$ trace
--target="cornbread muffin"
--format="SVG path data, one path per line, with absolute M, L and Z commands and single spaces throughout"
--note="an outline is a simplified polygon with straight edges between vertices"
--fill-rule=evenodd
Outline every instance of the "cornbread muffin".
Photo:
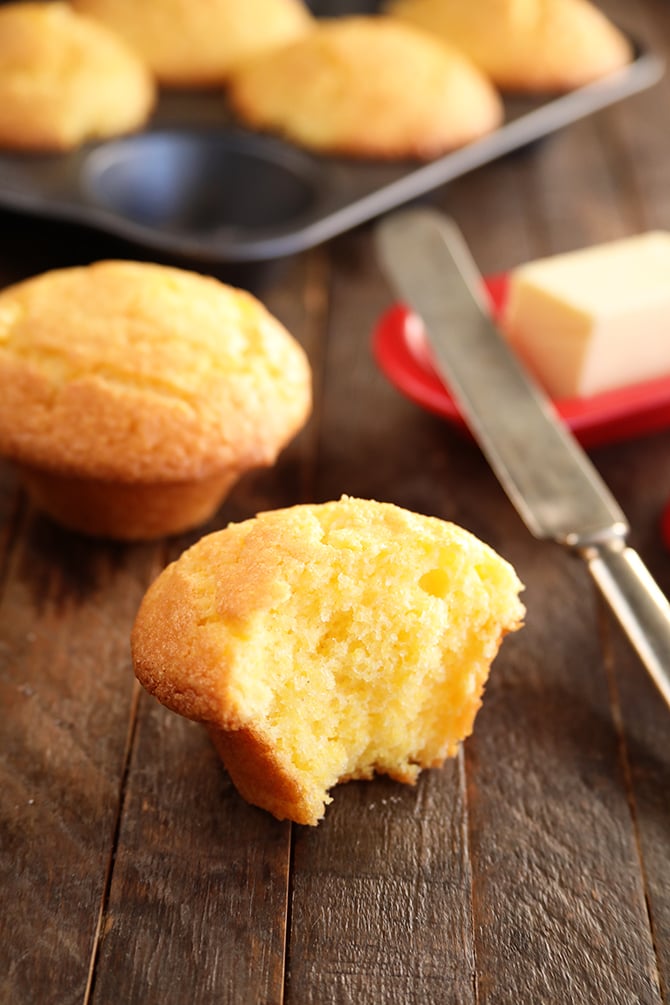
M 155 264 L 111 261 L 46 273 L 0 291 L 0 453 L 17 463 L 35 503 L 63 525 L 85 533 L 129 540 L 158 537 L 192 528 L 210 517 L 241 472 L 273 463 L 279 451 L 304 424 L 311 406 L 310 368 L 302 348 L 253 296 L 204 276 Z
M 55 2 L 24 2 L 0 6 L 0 146 L 22 150 L 57 151 L 72 149 L 89 140 L 114 136 L 140 128 L 148 118 L 155 102 L 155 84 L 146 66 L 123 41 L 103 26 L 74 12 L 67 3 Z
M 98 19 L 126 39 L 147 62 L 162 85 L 183 88 L 213 86 L 225 81 L 234 66 L 250 57 L 300 36 L 311 28 L 313 20 L 303 0 L 139 0 L 72 0 L 77 9 Z
M 503 90 L 526 92 L 567 91 L 586 84 L 626 65 L 632 59 L 632 49 L 625 37 L 609 21 L 602 12 L 586 0 L 420 0 L 391 0 L 386 9 L 394 16 L 431 32 L 461 49 Z
M 413 783 L 422 768 L 441 765 L 471 731 L 490 665 L 505 634 L 520 627 L 525 610 L 518 598 L 521 585 L 510 565 L 464 529 L 434 518 L 418 515 L 389 504 L 345 497 L 339 501 L 268 512 L 205 537 L 164 570 L 145 595 L 131 635 L 135 673 L 144 687 L 172 710 L 205 723 L 233 781 L 243 797 L 278 817 L 316 825 L 330 800 L 328 790 L 340 781 L 385 773 L 402 782 Z
M 229 81 L 228 94 L 232 108 L 242 121 L 253 128 L 278 132 L 297 144 L 320 152 L 379 158 L 431 158 L 476 139 L 500 125 L 503 105 L 491 84 L 462 54 L 424 32 L 390 18 L 380 17 L 349 17 L 319 21 L 317 27 L 302 39 L 272 51 L 240 67 Z

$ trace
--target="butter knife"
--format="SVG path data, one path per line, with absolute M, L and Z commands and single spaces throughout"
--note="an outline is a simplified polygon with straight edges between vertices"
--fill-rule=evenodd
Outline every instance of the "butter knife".
M 582 558 L 667 703 L 670 707 L 670 604 L 635 550 L 627 545 L 628 520 L 580 446 L 558 416 L 550 400 L 524 368 L 490 318 L 481 275 L 456 224 L 433 209 L 408 209 L 388 216 L 378 224 L 375 236 L 380 263 L 401 299 L 420 317 L 438 370 L 497 477 L 534 537 L 558 542 Z

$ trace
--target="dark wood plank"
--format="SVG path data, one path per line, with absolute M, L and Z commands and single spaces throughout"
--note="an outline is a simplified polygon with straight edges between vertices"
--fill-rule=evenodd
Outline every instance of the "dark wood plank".
M 597 627 L 596 606 L 581 566 L 566 556 L 539 551 L 515 546 L 511 555 L 527 586 L 528 617 L 522 639 L 512 640 L 513 657 L 496 667 L 473 741 L 467 747 L 468 790 L 480 998 L 481 1002 L 535 1001 L 656 1002 L 660 1000 L 634 829 L 627 804 L 625 770 L 620 758 L 620 738 L 611 714 L 608 681 Z
M 474 913 L 481 924 L 477 946 L 482 1001 L 500 1002 L 549 1000 L 658 1001 L 659 992 L 652 935 L 649 928 L 634 825 L 627 802 L 625 769 L 620 760 L 621 737 L 615 709 L 611 708 L 611 665 L 607 653 L 608 636 L 598 635 L 598 620 L 604 616 L 581 567 L 571 567 L 569 558 L 541 545 L 529 547 L 514 561 L 527 585 L 528 617 L 518 667 L 511 683 L 502 675 L 495 676 L 482 717 L 483 724 L 469 748 L 472 784 L 469 801 L 473 830 Z M 508 770 L 500 770 L 501 750 L 514 751 Z
M 474 531 L 513 561 L 527 585 L 528 625 L 505 643 L 492 674 L 476 729 L 459 758 L 409 788 L 384 779 L 341 786 L 319 828 L 291 828 L 244 804 L 234 792 L 201 728 L 171 715 L 135 688 L 129 662 L 128 633 L 143 590 L 163 564 L 203 531 L 157 546 L 128 548 L 83 541 L 47 525 L 27 509 L 10 468 L 0 469 L 0 699 L 5 713 L 0 728 L 0 1000 L 10 1003 L 127 1002 L 316 1002 L 643 1003 L 667 1002 L 670 990 L 670 899 L 667 880 L 670 764 L 667 746 L 667 711 L 576 559 L 530 538 L 473 443 L 401 397 L 376 370 L 370 354 L 370 329 L 392 297 L 375 264 L 369 226 L 264 275 L 218 269 L 219 278 L 254 287 L 306 346 L 314 367 L 316 404 L 313 420 L 273 469 L 244 477 L 205 532 L 269 507 L 349 493 L 378 498 L 451 519 Z M 654 227 L 670 227 L 668 78 L 661 85 L 455 182 L 429 197 L 459 221 L 484 272 L 499 272 L 527 259 Z M 632 520 L 632 539 L 666 591 L 670 591 L 670 556 L 660 543 L 659 518 L 670 495 L 670 432 L 593 451 L 594 460 Z M 11 253 L 0 262 L 2 284 L 51 267 L 106 257 L 154 257 L 115 240 L 78 228 L 1 213 L 0 228 Z M 670 49 L 670 9 L 665 0 L 601 0 L 604 10 L 666 52 Z
M 0 1001 L 62 1003 L 84 1001 L 111 856 L 133 712 L 133 683 L 126 636 L 144 584 L 142 549 L 125 549 L 78 540 L 28 513 L 6 571 L 0 613 L 0 701 L 3 709 L 0 746 L 0 820 L 3 911 L 0 945 Z
M 601 121 L 607 124 L 604 139 L 612 171 L 626 180 L 623 184 L 631 186 L 635 197 L 638 217 L 635 224 L 636 229 L 643 230 L 658 228 L 670 229 L 670 190 L 668 184 L 668 132 L 665 125 L 670 94 L 670 81 L 666 72 L 661 81 L 653 87 L 602 113 Z M 637 30 L 646 43 L 667 60 L 670 49 L 670 14 L 666 0 L 645 0 L 632 6 L 624 0 L 608 0 L 606 10 L 617 20 Z
M 620 718 L 621 758 L 626 775 L 646 901 L 656 955 L 657 978 L 666 1001 L 670 992 L 670 900 L 667 876 L 668 851 L 660 834 L 668 834 L 668 793 L 670 789 L 670 755 L 667 748 L 667 709 L 608 612 L 603 613 L 612 677 L 614 712 Z M 617 186 L 619 201 L 632 211 L 631 231 L 670 227 L 670 199 L 668 193 L 668 164 L 670 160 L 670 137 L 667 129 L 657 126 L 667 113 L 670 85 L 667 75 L 652 89 L 605 112 L 601 139 Z M 595 460 L 623 506 L 631 524 L 631 543 L 637 548 L 666 593 L 670 596 L 670 563 L 660 535 L 661 512 L 670 499 L 670 471 L 657 460 L 670 450 L 670 435 L 664 433 L 596 451 Z M 660 52 L 667 52 L 670 45 L 670 8 L 658 0 L 636 5 L 635 18 L 640 34 Z M 606 10 L 622 23 L 634 13 L 622 0 L 610 0 Z
M 96 964 L 92 1002 L 124 1001 L 179 1005 L 193 995 L 199 1003 L 279 1002 L 283 992 L 291 827 L 245 804 L 236 794 L 202 726 L 181 720 L 144 694 L 141 700 L 109 898 L 104 920 L 104 937 Z M 200 535 L 273 506 L 291 505 L 309 494 L 318 423 L 317 416 L 282 455 L 274 469 L 245 476 L 210 524 L 173 540 L 156 557 L 158 566 L 173 558 Z M 277 280 L 263 288 L 263 301 L 304 344 L 319 380 L 322 307 L 319 292 L 326 284 L 321 252 L 316 252 L 282 269 Z
M 607 644 L 596 632 L 603 613 L 583 570 L 561 552 L 523 538 L 469 471 L 462 484 L 469 487 L 472 509 L 496 531 L 481 534 L 511 558 L 527 585 L 528 623 L 522 637 L 511 641 L 512 653 L 495 670 L 473 739 L 466 745 L 475 925 L 481 1001 L 659 1001 L 659 986 L 641 876 L 635 824 L 626 798 L 626 768 L 620 757 L 621 735 L 610 697 Z M 514 265 L 520 241 L 534 247 L 534 257 L 614 238 L 639 226 L 635 194 L 611 168 L 603 142 L 604 118 L 596 116 L 513 158 L 464 179 L 444 193 L 443 204 L 459 220 L 485 270 L 492 242 L 509 241 Z M 487 187 L 502 194 L 482 212 L 482 190 Z
M 666 1001 L 670 999 L 670 904 L 667 845 L 670 780 L 670 755 L 667 742 L 667 712 L 630 648 L 610 619 L 611 662 L 614 668 L 615 696 L 621 720 L 623 761 L 626 768 L 650 920 L 657 957 L 658 977 Z M 654 89 L 607 112 L 610 158 L 625 175 L 638 203 L 638 229 L 670 228 L 670 193 L 668 187 L 670 148 L 668 130 L 662 127 L 670 98 L 670 84 L 667 74 Z M 670 473 L 662 460 L 670 447 L 670 435 L 661 433 L 618 448 L 607 448 L 598 452 L 598 462 L 619 497 L 632 525 L 631 539 L 665 591 L 670 596 L 670 558 L 661 538 L 660 525 L 663 510 L 670 500 Z M 670 8 L 660 0 L 647 0 L 636 13 L 647 38 L 661 53 L 670 50 Z M 610 0 L 623 17 L 626 6 L 619 0 Z
M 203 729 L 172 714 L 142 693 L 110 897 L 104 920 L 104 933 L 95 972 L 92 1002 L 141 1002 L 171 1005 L 193 1000 L 199 1003 L 278 1002 L 283 984 L 290 827 L 245 804 L 234 791 Z
M 658 978 L 667 1002 L 670 991 L 670 886 L 668 882 L 668 854 L 667 837 L 670 832 L 670 752 L 668 748 L 668 715 L 666 707 L 631 648 L 609 616 L 607 622 L 610 659 L 614 672 L 614 698 L 621 723 L 621 757 L 626 773 L 645 889 L 645 894 L 657 958 Z M 670 555 L 662 540 L 660 523 L 663 510 L 670 499 L 670 473 L 657 459 L 670 451 L 670 433 L 664 432 L 618 448 L 605 448 L 598 452 L 598 462 L 614 487 L 631 523 L 631 542 L 638 550 L 666 594 L 670 596 Z
M 18 488 L 16 471 L 9 465 L 1 462 L 0 467 L 0 596 L 6 580 L 6 570 L 10 554 L 15 544 L 15 535 L 22 516 L 23 498 Z
M 302 1003 L 402 1002 L 407 1005 L 475 1002 L 475 973 L 461 758 L 441 770 L 424 773 L 414 789 L 381 778 L 369 783 L 351 783 L 334 789 L 334 801 L 318 829 L 299 828 L 295 837 L 290 945 L 286 1005 Z

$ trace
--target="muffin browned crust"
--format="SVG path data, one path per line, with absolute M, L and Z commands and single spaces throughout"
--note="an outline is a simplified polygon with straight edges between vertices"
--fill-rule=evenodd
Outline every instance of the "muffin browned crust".
M 195 273 L 153 264 L 118 261 L 53 271 L 0 292 L 0 452 L 20 465 L 40 506 L 62 522 L 84 531 L 118 537 L 156 536 L 181 530 L 207 518 L 242 471 L 273 463 L 279 451 L 304 424 L 311 406 L 310 369 L 303 350 L 276 319 L 251 295 Z
M 220 84 L 239 63 L 268 49 L 303 35 L 311 27 L 312 18 L 303 0 L 72 0 L 77 9 L 99 20 L 124 38 L 145 59 L 162 85 L 181 87 L 200 87 Z
M 241 66 L 229 81 L 228 96 L 235 113 L 250 127 L 278 132 L 297 144 L 321 152 L 366 157 L 428 159 L 479 138 L 501 124 L 502 104 L 492 85 L 465 56 L 426 33 L 392 19 L 381 17 L 350 17 L 319 21 L 316 28 L 304 37 Z
M 135 672 L 144 687 L 172 710 L 206 724 L 240 794 L 279 817 L 313 825 L 323 816 L 329 789 L 338 782 L 383 772 L 402 782 L 413 782 L 422 768 L 440 765 L 471 731 L 489 669 L 504 635 L 519 628 L 525 611 L 517 596 L 522 586 L 510 565 L 465 530 L 434 518 L 414 514 L 393 505 L 344 497 L 341 501 L 272 511 L 201 539 L 158 577 L 144 598 L 131 636 Z
M 0 146 L 18 149 L 40 151 L 73 149 L 88 140 L 114 136 L 138 129 L 147 121 L 155 100 L 155 84 L 147 67 L 122 39 L 102 25 L 73 11 L 68 4 L 57 2 L 25 2 L 0 6 Z
M 504 91 L 568 91 L 591 82 L 626 65 L 633 55 L 629 42 L 601 11 L 585 0 L 431 0 L 390 0 L 386 9 L 390 14 L 425 30 L 459 48 Z

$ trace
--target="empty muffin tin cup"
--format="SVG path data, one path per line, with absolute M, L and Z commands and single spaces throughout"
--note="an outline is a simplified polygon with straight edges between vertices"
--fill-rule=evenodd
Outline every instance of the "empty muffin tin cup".
M 317 182 L 312 161 L 299 152 L 265 139 L 244 134 L 228 134 L 215 130 L 185 130 L 171 129 L 131 137 L 103 145 L 90 153 L 84 170 L 84 187 L 89 204 L 141 228 L 170 235 L 188 251 L 189 239 L 228 238 L 246 232 L 271 231 L 301 218 L 312 209 L 317 198 Z

